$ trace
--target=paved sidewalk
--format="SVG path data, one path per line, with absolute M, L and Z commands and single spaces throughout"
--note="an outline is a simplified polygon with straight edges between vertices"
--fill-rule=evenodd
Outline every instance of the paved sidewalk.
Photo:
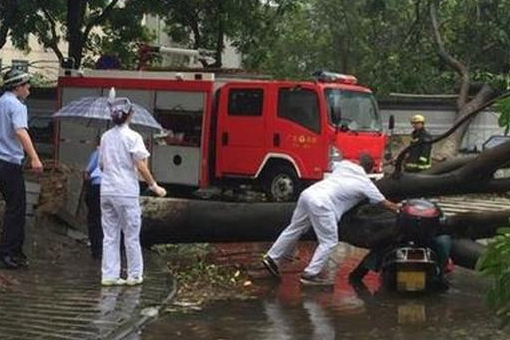
M 174 294 L 174 285 L 166 269 L 165 260 L 153 253 L 146 251 L 144 255 L 146 269 L 144 285 L 134 287 L 117 287 L 101 288 L 100 283 L 100 263 L 91 259 L 86 245 L 52 231 L 48 222 L 46 225 L 26 228 L 29 236 L 25 249 L 30 261 L 29 269 L 15 271 L 0 269 L 0 334 L 2 340 L 27 339 L 35 340 L 64 339 L 121 339 L 133 333 L 153 316 L 147 316 L 155 312 Z

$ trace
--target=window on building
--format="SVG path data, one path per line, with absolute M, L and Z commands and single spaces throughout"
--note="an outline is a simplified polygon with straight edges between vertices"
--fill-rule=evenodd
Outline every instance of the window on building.
M 228 112 L 229 116 L 262 116 L 263 100 L 263 89 L 231 89 L 229 93 Z
M 22 71 L 24 72 L 28 72 L 28 60 L 17 59 L 13 59 L 11 62 L 11 65 L 13 69 L 17 69 Z
M 278 96 L 278 117 L 289 120 L 306 128 L 316 133 L 320 133 L 320 116 L 319 103 L 316 92 L 310 90 L 298 88 L 280 88 Z

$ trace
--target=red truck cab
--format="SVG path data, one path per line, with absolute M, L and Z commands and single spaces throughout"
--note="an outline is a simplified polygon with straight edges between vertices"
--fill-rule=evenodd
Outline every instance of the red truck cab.
M 324 72 L 318 77 L 325 95 L 328 106 L 328 120 L 330 128 L 330 133 L 334 135 L 335 145 L 345 159 L 356 161 L 361 153 L 367 153 L 373 157 L 375 164 L 372 174 L 381 174 L 384 149 L 387 141 L 387 135 L 384 134 L 377 102 L 371 90 L 365 87 L 358 85 L 356 77 Z

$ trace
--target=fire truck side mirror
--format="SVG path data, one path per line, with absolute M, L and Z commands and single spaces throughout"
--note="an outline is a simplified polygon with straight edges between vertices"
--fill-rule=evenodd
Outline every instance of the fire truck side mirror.
M 395 119 L 394 115 L 390 115 L 389 118 L 388 124 L 388 128 L 389 130 L 393 130 L 395 126 Z

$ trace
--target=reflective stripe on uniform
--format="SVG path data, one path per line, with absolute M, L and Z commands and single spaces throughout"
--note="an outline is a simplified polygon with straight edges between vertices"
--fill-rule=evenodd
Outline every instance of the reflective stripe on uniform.
M 422 170 L 429 169 L 431 166 L 431 164 L 422 164 L 410 163 L 406 163 L 405 166 L 406 169 L 418 169 Z

